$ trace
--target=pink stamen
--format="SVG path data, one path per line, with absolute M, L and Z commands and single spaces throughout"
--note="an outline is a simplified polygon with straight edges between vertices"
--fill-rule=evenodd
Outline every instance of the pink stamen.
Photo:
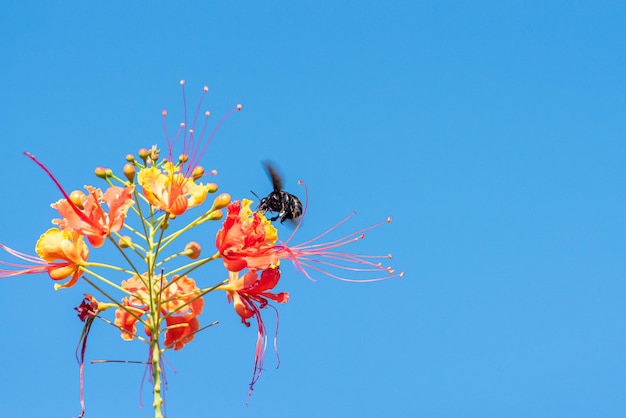
M 237 105 L 236 107 L 232 109 L 223 117 L 222 118 L 215 127 L 207 139 L 204 146 L 198 156 L 196 160 L 197 162 L 201 159 L 205 152 L 209 144 L 221 126 L 235 111 L 240 110 L 241 110 L 241 105 Z M 208 119 L 208 114 L 207 117 Z
M 390 259 L 390 255 L 363 255 L 334 251 L 333 250 L 364 238 L 365 232 L 390 222 L 391 218 L 370 226 L 348 234 L 340 238 L 325 243 L 315 243 L 320 239 L 334 230 L 351 218 L 356 213 L 354 212 L 335 225 L 313 238 L 301 244 L 289 247 L 285 244 L 273 247 L 282 254 L 281 258 L 289 259 L 297 270 L 304 274 L 310 280 L 315 281 L 306 269 L 311 269 L 338 280 L 349 282 L 372 282 L 386 280 L 395 277 L 402 277 L 403 273 L 397 274 L 391 267 L 383 266 L 381 262 L 373 262 L 368 260 Z M 361 279 L 350 279 L 339 275 L 331 271 L 324 270 L 320 265 L 339 270 L 367 273 L 386 271 L 389 276 Z
M 196 127 L 201 111 L 202 103 L 209 89 L 204 85 L 203 92 L 196 108 L 191 126 L 188 130 L 188 117 L 186 95 L 184 86 L 186 81 L 182 80 L 180 82 L 182 92 L 184 120 L 180 125 L 175 137 L 171 140 L 167 132 L 167 126 L 166 121 L 167 111 L 162 111 L 163 128 L 169 153 L 169 161 L 174 163 L 176 160 L 173 155 L 175 146 L 182 133 L 183 147 L 183 153 L 188 157 L 187 161 L 181 163 L 181 172 L 186 177 L 190 177 L 193 170 L 198 165 L 214 135 L 227 118 L 236 110 L 241 110 L 243 106 L 239 105 L 232 109 L 221 119 L 203 144 L 202 144 L 208 125 L 209 111 L 205 112 L 203 127 L 199 136 L 196 135 Z

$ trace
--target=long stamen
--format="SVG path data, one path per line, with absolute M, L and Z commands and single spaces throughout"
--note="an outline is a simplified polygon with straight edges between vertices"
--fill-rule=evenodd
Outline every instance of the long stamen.
M 24 152 L 24 156 L 25 155 L 32 160 L 41 168 L 45 171 L 55 184 L 62 194 L 70 206 L 79 217 L 83 221 L 90 225 L 94 225 L 92 221 L 73 203 L 69 196 L 58 181 L 47 167 L 46 167 L 31 154 L 28 152 Z
M 240 111 L 243 105 L 239 104 L 229 111 L 217 124 L 207 139 L 201 151 L 198 156 L 196 161 L 200 160 L 204 154 L 209 144 L 214 136 L 221 126 L 235 111 Z
M 170 139 L 167 130 L 166 122 L 167 110 L 162 110 L 163 122 L 163 128 L 169 153 L 169 161 L 176 162 L 173 153 L 176 144 L 182 133 L 183 149 L 183 154 L 187 157 L 181 163 L 180 172 L 186 177 L 190 177 L 194 169 L 199 163 L 213 137 L 224 122 L 234 111 L 243 109 L 240 103 L 228 112 L 217 124 L 203 144 L 203 139 L 208 126 L 208 119 L 210 112 L 206 111 L 202 130 L 200 136 L 196 135 L 196 125 L 198 121 L 203 101 L 208 91 L 208 87 L 204 86 L 203 91 L 195 111 L 191 125 L 188 124 L 188 116 L 186 96 L 184 85 L 186 81 L 180 80 L 183 102 L 183 118 L 184 122 L 180 123 L 179 128 L 174 138 Z
M 183 100 L 184 120 L 184 124 L 186 128 L 188 125 L 187 113 L 187 109 L 186 96 L 184 87 L 185 81 L 181 79 L 180 83 L 182 92 Z M 183 150 L 187 150 L 187 130 L 185 129 L 183 136 Z
M 205 120 L 203 125 L 203 129 L 199 137 L 199 141 L 195 142 L 194 136 L 196 129 L 196 125 L 201 108 L 203 100 L 208 91 L 208 86 L 204 86 L 203 91 L 199 100 L 194 117 L 191 127 L 189 130 L 190 137 L 189 148 L 185 147 L 184 150 L 185 154 L 189 157 L 189 163 L 186 169 L 185 174 L 189 176 L 194 167 L 199 163 L 201 156 L 198 156 L 198 152 L 203 135 L 207 125 L 209 112 L 205 112 Z
M 301 272 L 310 280 L 315 281 L 306 269 L 311 269 L 341 281 L 352 282 L 374 282 L 403 276 L 403 272 L 397 273 L 390 267 L 385 266 L 380 262 L 373 262 L 369 260 L 391 258 L 391 255 L 384 256 L 380 255 L 363 255 L 334 251 L 336 249 L 364 238 L 365 232 L 391 222 L 391 217 L 381 222 L 348 234 L 340 238 L 321 243 L 315 243 L 354 216 L 355 211 L 338 223 L 315 237 L 301 244 L 289 247 L 285 244 L 273 247 L 282 254 L 281 258 L 285 258 L 291 260 L 296 270 Z M 333 269 L 365 273 L 386 271 L 389 275 L 382 277 L 359 279 L 350 279 L 319 267 L 319 264 Z

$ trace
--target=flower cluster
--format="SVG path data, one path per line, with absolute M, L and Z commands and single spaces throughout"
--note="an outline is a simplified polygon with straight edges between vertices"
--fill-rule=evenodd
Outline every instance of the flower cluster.
M 293 246 L 291 241 L 298 231 L 300 223 L 285 241 L 280 241 L 277 227 L 247 199 L 232 200 L 229 194 L 221 193 L 207 203 L 209 195 L 217 193 L 217 184 L 203 181 L 208 175 L 199 162 L 215 132 L 204 138 L 209 112 L 205 113 L 203 132 L 198 138 L 195 134 L 197 111 L 190 129 L 184 121 L 173 140 L 166 135 L 168 158 L 161 158 L 159 147 L 141 148 L 136 155 L 127 154 L 122 176 L 117 176 L 112 169 L 97 167 L 94 173 L 107 184 L 104 189 L 88 185 L 69 194 L 48 168 L 30 153 L 24 154 L 45 171 L 59 189 L 62 198 L 51 205 L 58 214 L 51 222 L 54 226 L 43 233 L 35 245 L 35 255 L 22 253 L 0 243 L 0 248 L 20 261 L 1 261 L 0 277 L 45 273 L 54 280 L 56 289 L 69 288 L 81 283 L 99 294 L 105 302 L 99 302 L 94 296 L 86 295 L 77 310 L 81 320 L 86 323 L 80 346 L 81 383 L 87 335 L 95 319 L 100 318 L 118 329 L 123 340 L 139 340 L 147 344 L 156 417 L 161 416 L 162 355 L 165 350 L 182 350 L 202 330 L 199 318 L 211 292 L 223 291 L 244 325 L 248 327 L 256 320 L 257 334 L 253 375 L 250 385 L 250 392 L 261 375 L 267 336 L 262 312 L 273 305 L 289 302 L 289 293 L 275 291 L 281 280 L 283 259 L 289 261 L 296 270 L 312 280 L 315 273 L 346 281 L 375 281 L 401 276 L 379 260 L 391 256 L 365 256 L 342 252 L 341 248 L 364 237 L 365 232 L 390 220 L 326 242 L 321 240 L 348 218 L 310 240 Z M 106 244 L 114 247 L 120 256 L 117 261 L 107 263 L 97 259 L 97 250 Z M 178 251 L 172 249 L 193 229 L 202 231 L 204 242 L 189 241 Z M 219 258 L 224 265 L 223 275 L 208 274 L 199 268 Z M 206 223 L 223 220 L 215 235 Z M 115 309 L 114 320 L 108 320 L 100 316 L 108 309 Z M 210 256 L 203 256 L 202 247 L 216 247 Z M 233 112 L 242 108 L 238 104 L 218 123 L 217 128 Z M 346 276 L 357 272 L 368 275 L 360 280 Z M 175 156 L 178 141 L 183 142 L 181 154 Z M 168 113 L 163 111 L 164 125 Z

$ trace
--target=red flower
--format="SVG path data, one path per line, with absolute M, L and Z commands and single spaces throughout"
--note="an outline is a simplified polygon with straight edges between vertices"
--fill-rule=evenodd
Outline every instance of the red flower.
M 364 238 L 366 231 L 376 228 L 391 221 L 390 219 L 346 235 L 341 238 L 321 243 L 320 239 L 347 221 L 354 213 L 318 236 L 301 244 L 291 246 L 288 243 L 298 228 L 294 231 L 286 242 L 277 244 L 277 233 L 275 228 L 264 215 L 250 210 L 251 201 L 245 199 L 241 202 L 236 201 L 228 205 L 228 215 L 217 235 L 216 244 L 227 269 L 232 272 L 238 272 L 245 268 L 252 270 L 262 270 L 278 265 L 281 259 L 291 260 L 298 271 L 302 272 L 307 278 L 312 279 L 308 269 L 314 270 L 339 280 L 354 282 L 367 282 L 383 280 L 395 277 L 402 277 L 403 273 L 396 274 L 392 268 L 384 265 L 378 260 L 391 258 L 391 255 L 379 256 L 361 255 L 338 251 L 339 248 Z M 344 278 L 342 271 L 365 273 L 367 277 L 359 279 Z
M 168 330 L 165 337 L 164 344 L 166 348 L 174 348 L 174 350 L 178 350 L 184 347 L 184 345 L 192 341 L 196 332 L 200 329 L 200 324 L 196 316 L 197 315 L 187 315 L 183 316 L 166 316 L 166 323 Z
M 257 339 L 255 353 L 255 361 L 253 375 L 250 385 L 250 391 L 252 391 L 254 385 L 261 375 L 265 353 L 266 329 L 260 311 L 269 305 L 268 299 L 280 303 L 287 303 L 290 295 L 287 292 L 275 293 L 268 292 L 277 285 L 280 278 L 280 271 L 278 267 L 271 267 L 262 271 L 259 279 L 257 271 L 251 271 L 242 276 L 237 272 L 229 272 L 229 283 L 219 288 L 227 291 L 227 296 L 229 303 L 233 302 L 236 313 L 240 316 L 242 321 L 246 326 L 250 326 L 249 318 L 255 316 L 257 321 L 258 329 Z
M 263 270 L 272 265 L 277 265 L 279 260 L 274 249 L 274 244 L 278 238 L 276 229 L 265 216 L 257 212 L 253 212 L 250 208 L 252 201 L 243 198 L 243 201 L 235 201 L 228 205 L 227 209 L 228 213 L 222 228 L 217 232 L 216 245 L 221 255 L 226 269 L 232 272 L 237 272 L 247 268 L 251 270 Z

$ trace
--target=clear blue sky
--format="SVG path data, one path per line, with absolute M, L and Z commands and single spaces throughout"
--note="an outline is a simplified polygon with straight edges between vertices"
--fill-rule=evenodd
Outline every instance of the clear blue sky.
M 71 0 L 6 2 L 0 8 L 0 119 L 4 167 L 1 173 L 0 242 L 29 253 L 55 213 L 47 205 L 61 197 L 48 178 L 21 153 L 28 150 L 43 160 L 69 190 L 98 182 L 90 173 L 97 164 L 121 169 L 124 155 L 146 145 L 163 145 L 160 109 L 181 115 L 180 79 L 186 79 L 189 104 L 194 106 L 204 84 L 210 87 L 205 105 L 218 117 L 240 102 L 245 109 L 231 117 L 218 133 L 202 163 L 219 171 L 220 188 L 239 198 L 270 190 L 259 161 L 270 157 L 279 165 L 291 189 L 300 178 L 309 185 L 309 211 L 300 237 L 307 239 L 357 209 L 345 232 L 394 216 L 393 223 L 371 233 L 352 250 L 361 253 L 394 254 L 393 266 L 406 272 L 404 279 L 372 284 L 348 284 L 321 277 L 315 284 L 285 268 L 280 289 L 291 292 L 291 301 L 280 308 L 280 369 L 270 348 L 264 372 L 246 409 L 247 384 L 252 372 L 255 330 L 243 327 L 221 294 L 209 300 L 202 321 L 221 320 L 182 351 L 167 356 L 177 373 L 168 371 L 167 413 L 171 417 L 417 416 L 422 417 L 626 417 L 626 164 L 626 6 L 621 1 L 351 1 L 275 1 L 101 2 Z M 0 415 L 8 417 L 69 417 L 78 414 L 78 368 L 73 353 L 82 327 L 73 310 L 88 285 L 56 292 L 47 276 L 3 279 L 0 283 L 1 374 Z M 144 409 L 138 409 L 142 366 L 103 364 L 86 366 L 87 418 L 152 416 L 149 393 L 144 390 Z M 91 335 L 87 359 L 145 359 L 142 344 L 123 342 L 113 328 L 97 322 Z

